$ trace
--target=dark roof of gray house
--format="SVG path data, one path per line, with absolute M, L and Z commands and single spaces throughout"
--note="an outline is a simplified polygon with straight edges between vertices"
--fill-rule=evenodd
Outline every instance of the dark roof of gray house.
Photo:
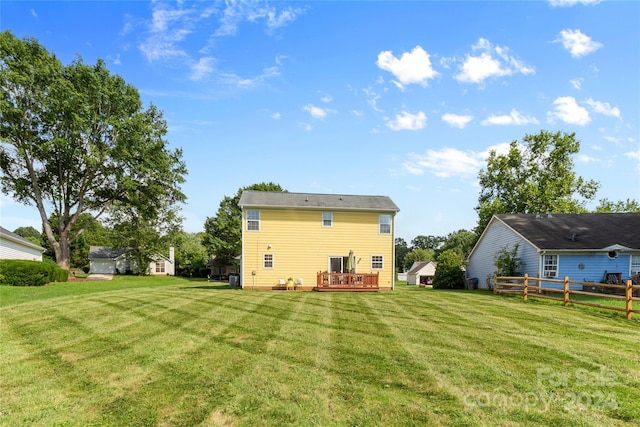
M 302 208 L 337 210 L 368 210 L 379 211 L 398 212 L 399 208 L 388 196 L 381 196 L 352 195 L 336 194 L 297 193 L 287 192 L 269 192 L 263 191 L 245 190 L 240 197 L 239 206 L 248 208 L 257 207 Z
M 521 214 L 500 214 L 496 217 L 539 249 L 546 250 L 578 250 L 601 249 L 609 248 L 617 245 L 627 248 L 640 249 L 640 213 L 587 213 L 585 214 L 553 214 L 549 215 Z
M 127 252 L 127 248 L 117 248 L 102 246 L 90 246 L 89 253 L 89 259 L 107 259 L 114 260 L 123 255 Z
M 17 242 L 25 246 L 28 246 L 40 250 L 45 251 L 45 249 L 39 245 L 32 242 L 26 239 L 19 235 L 8 230 L 1 226 L 0 227 L 0 238 Z

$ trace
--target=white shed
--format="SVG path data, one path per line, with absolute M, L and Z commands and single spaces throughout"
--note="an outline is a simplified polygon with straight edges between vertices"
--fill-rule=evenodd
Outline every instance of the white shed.
M 411 267 L 407 274 L 407 284 L 412 285 L 422 284 L 427 285 L 431 285 L 433 281 L 433 276 L 435 275 L 435 271 L 437 263 L 433 261 L 428 262 L 420 261 L 416 261 Z
M 10 231 L 0 226 L 0 259 L 12 259 L 21 260 L 42 261 L 42 255 L 45 250 L 44 248 Z

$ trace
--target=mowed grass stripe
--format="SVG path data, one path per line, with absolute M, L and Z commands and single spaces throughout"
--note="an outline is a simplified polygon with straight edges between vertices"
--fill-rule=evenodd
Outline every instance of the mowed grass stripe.
M 639 421 L 640 376 L 638 322 L 570 308 L 477 292 L 447 292 L 401 287 L 396 291 L 371 294 L 236 291 L 202 284 L 178 283 L 170 286 L 142 287 L 134 288 L 26 302 L 0 309 L 2 338 L 0 354 L 7 362 L 0 378 L 8 398 L 0 400 L 0 425 L 16 425 L 382 425 L 623 425 Z M 486 405 L 468 405 L 464 398 L 498 390 L 513 396 L 540 392 L 536 369 L 547 366 L 572 376 L 578 368 L 592 374 L 603 366 L 618 376 L 615 384 L 604 387 L 585 385 L 578 388 L 574 377 L 567 386 L 542 386 L 542 392 L 616 392 L 618 409 L 587 407 L 569 412 L 561 402 L 546 409 L 538 404 L 526 409 L 493 401 Z

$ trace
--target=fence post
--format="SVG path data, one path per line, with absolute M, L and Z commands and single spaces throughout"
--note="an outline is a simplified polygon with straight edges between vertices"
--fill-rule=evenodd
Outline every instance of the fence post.
M 626 284 L 626 318 L 630 320 L 632 319 L 632 295 L 633 297 L 632 281 L 627 279 Z
M 526 301 L 527 301 L 528 297 L 528 274 L 526 273 L 524 274 L 523 285 L 523 300 Z
M 567 306 L 569 302 L 569 278 L 570 277 L 566 276 L 564 278 L 564 299 L 563 297 L 564 302 L 564 306 Z
M 493 277 L 493 293 L 496 294 L 497 294 L 497 285 L 496 287 L 497 279 L 497 274 L 494 274 Z

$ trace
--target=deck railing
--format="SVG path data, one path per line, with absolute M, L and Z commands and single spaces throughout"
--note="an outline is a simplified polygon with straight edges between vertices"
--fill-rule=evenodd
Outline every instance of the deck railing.
M 378 288 L 379 284 L 378 279 L 378 273 L 337 273 L 319 272 L 317 275 L 317 288 Z

